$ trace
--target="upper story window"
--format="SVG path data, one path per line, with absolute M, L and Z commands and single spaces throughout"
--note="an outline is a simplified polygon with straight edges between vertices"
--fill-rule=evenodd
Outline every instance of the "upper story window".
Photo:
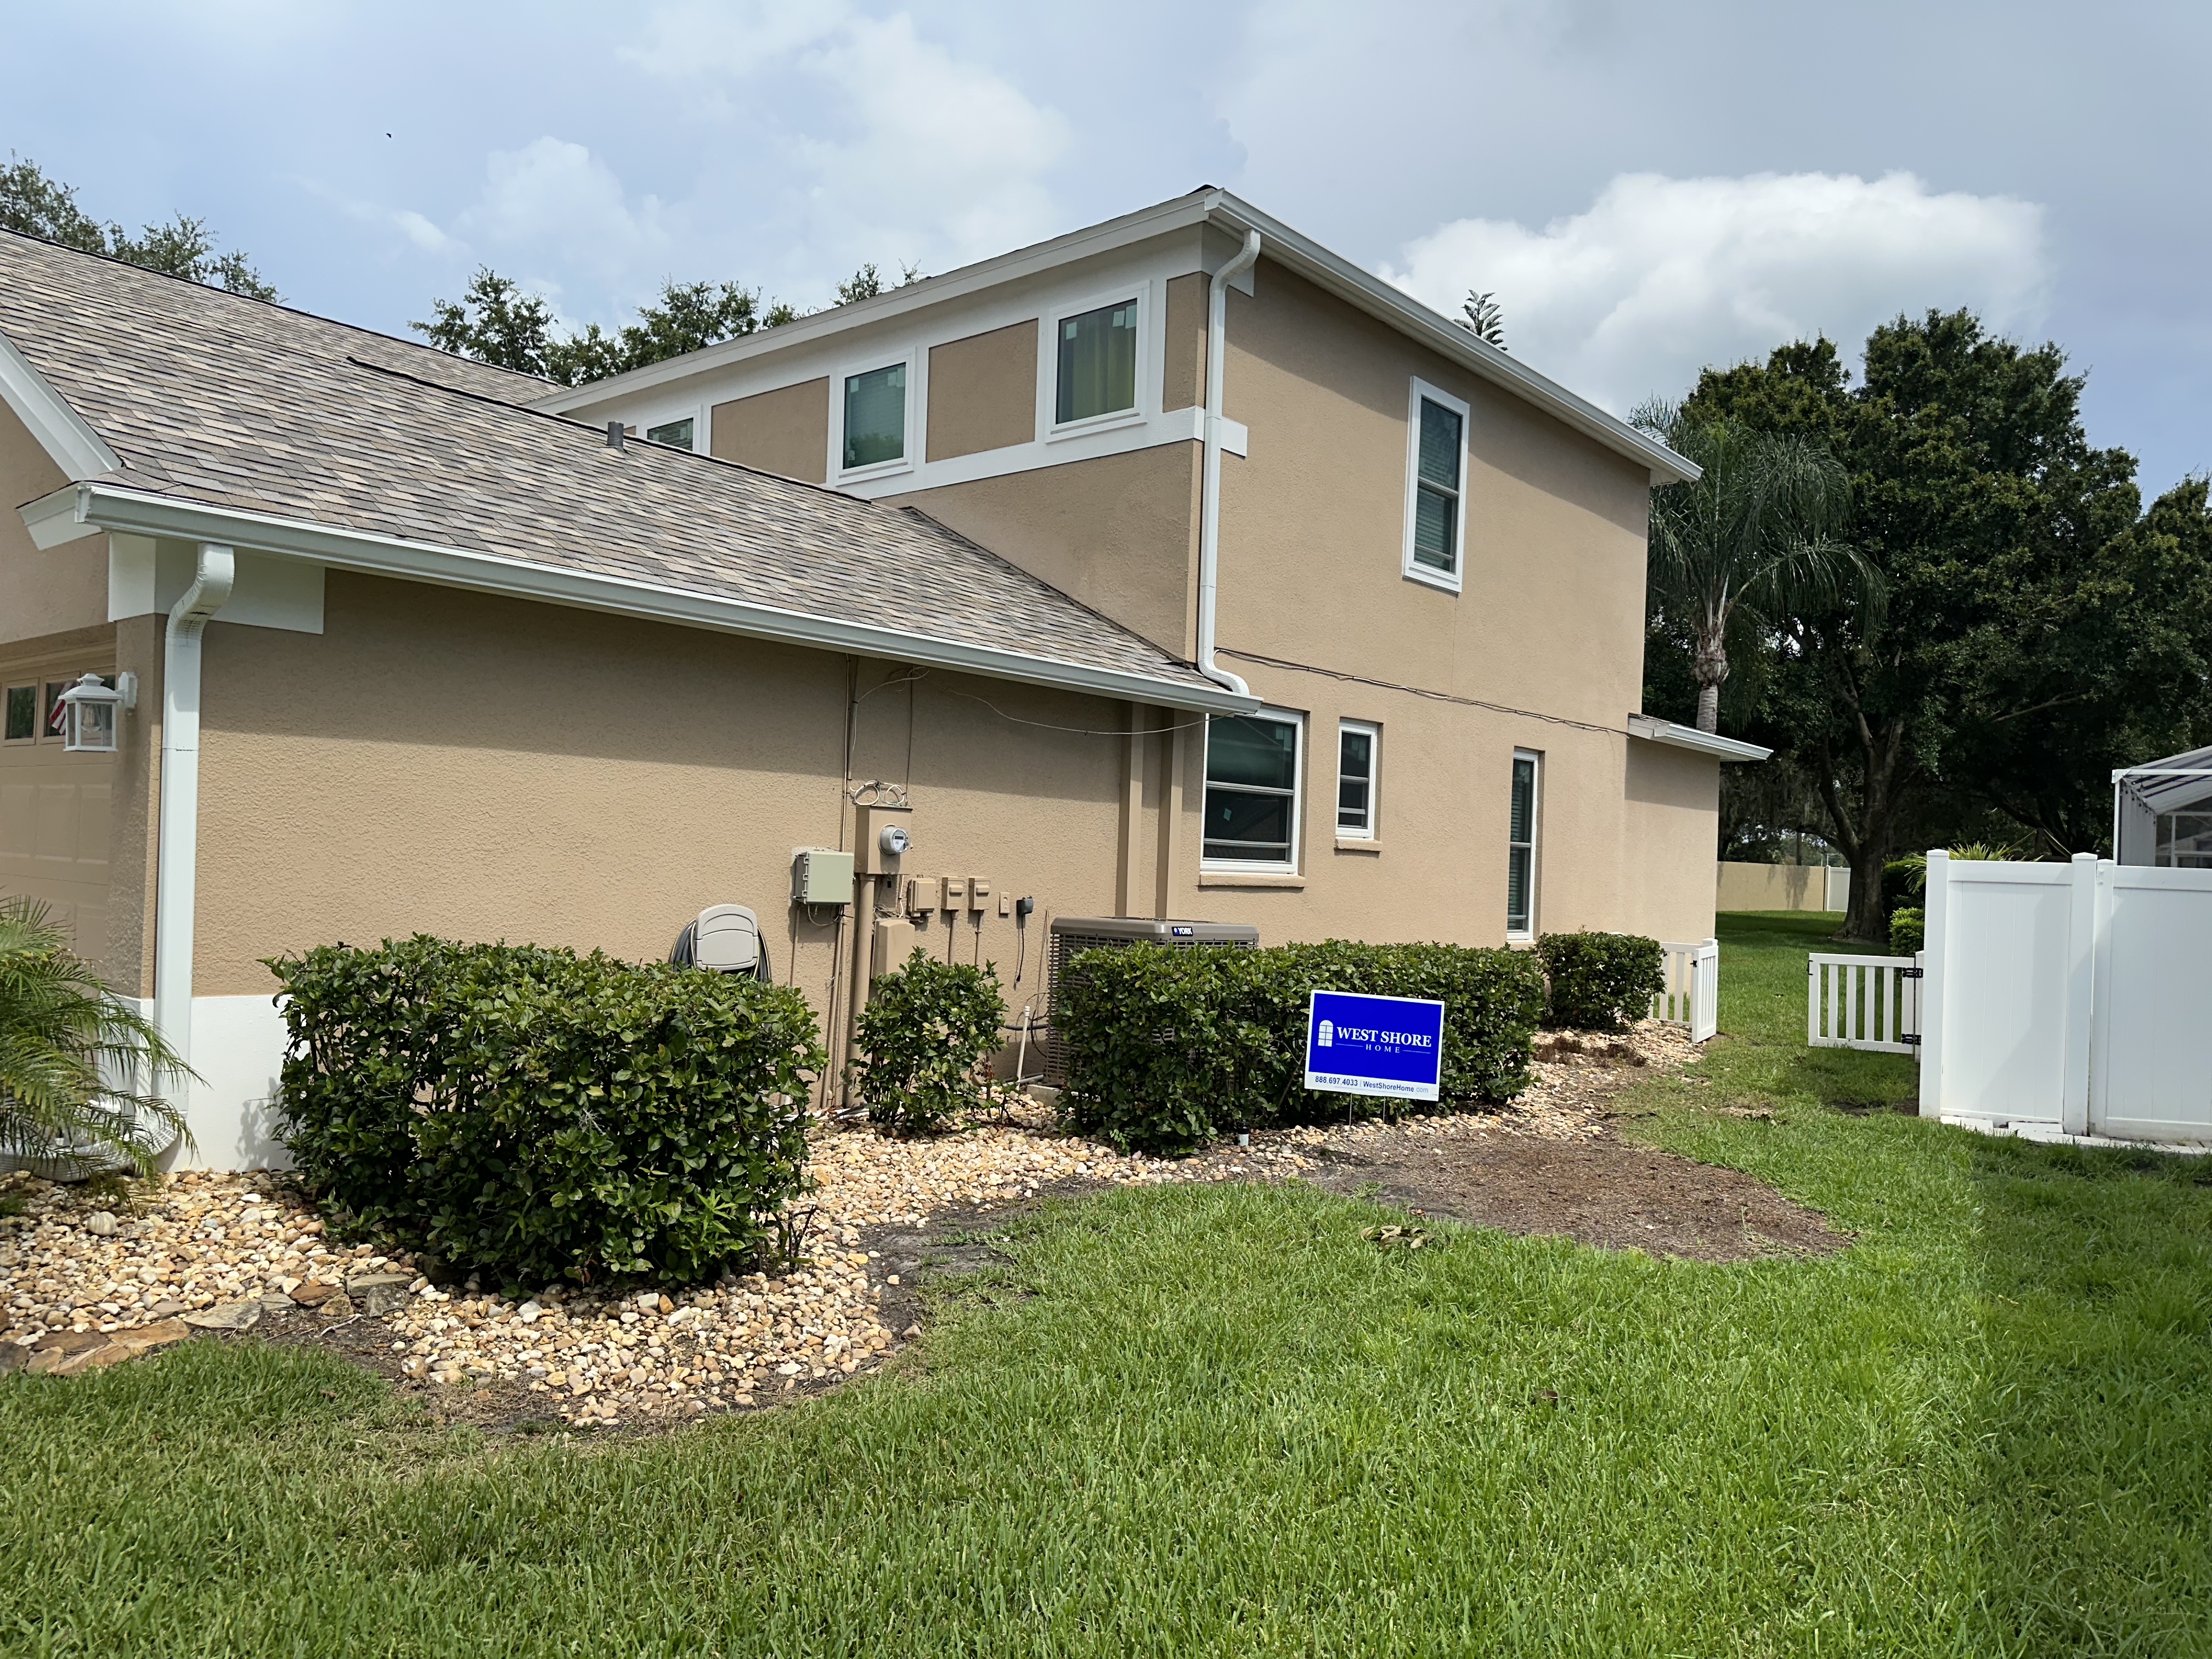
M 1055 330 L 1058 337 L 1055 424 L 1063 424 L 1136 410 L 1139 328 L 1138 301 L 1133 299 L 1060 319 Z
M 1296 870 L 1304 716 L 1282 711 L 1263 710 L 1252 715 L 1210 718 L 1207 721 L 1202 860 L 1207 864 L 1279 871 Z
M 1509 846 L 1507 938 L 1522 940 L 1534 937 L 1534 860 L 1538 830 L 1540 757 L 1532 751 L 1515 750 L 1512 762 Z
M 1407 576 L 1457 592 L 1461 585 L 1465 517 L 1463 483 L 1468 404 L 1418 380 L 1412 384 L 1404 568 Z
M 847 376 L 843 385 L 842 467 L 849 471 L 901 462 L 907 457 L 908 366 L 902 362 Z
M 1376 792 L 1380 729 L 1368 722 L 1347 720 L 1340 722 L 1337 835 L 1340 839 L 1373 840 L 1377 833 Z
M 694 448 L 695 418 L 687 417 L 672 422 L 648 428 L 645 434 L 648 441 L 686 450 Z

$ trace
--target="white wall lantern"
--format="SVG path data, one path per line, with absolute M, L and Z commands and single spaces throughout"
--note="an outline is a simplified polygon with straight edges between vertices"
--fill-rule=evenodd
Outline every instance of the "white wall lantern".
M 110 688 L 97 673 L 87 672 L 58 699 L 65 708 L 64 752 L 113 753 L 118 749 L 118 710 L 136 707 L 136 675 L 126 672 L 118 676 L 116 686 Z

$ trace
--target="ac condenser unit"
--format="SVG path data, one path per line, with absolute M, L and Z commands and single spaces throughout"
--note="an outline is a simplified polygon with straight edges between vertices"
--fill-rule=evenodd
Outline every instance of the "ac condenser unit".
M 1051 922 L 1048 963 L 1045 1055 L 1046 1080 L 1056 1086 L 1065 1082 L 1065 1050 L 1052 1016 L 1072 958 L 1084 951 L 1149 944 L 1167 947 L 1258 948 L 1260 941 L 1258 928 L 1249 925 L 1170 920 L 1055 916 Z

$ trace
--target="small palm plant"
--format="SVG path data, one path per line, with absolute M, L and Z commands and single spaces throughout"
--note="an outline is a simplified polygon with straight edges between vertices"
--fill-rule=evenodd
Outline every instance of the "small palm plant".
M 182 1115 L 159 1091 L 192 1075 L 150 1023 L 109 990 L 88 965 L 73 953 L 45 907 L 24 897 L 0 900 L 0 1154 L 50 1163 L 82 1173 L 124 1165 L 149 1174 L 155 1155 L 185 1129 Z M 130 1092 L 124 1081 L 145 1083 L 147 1093 Z

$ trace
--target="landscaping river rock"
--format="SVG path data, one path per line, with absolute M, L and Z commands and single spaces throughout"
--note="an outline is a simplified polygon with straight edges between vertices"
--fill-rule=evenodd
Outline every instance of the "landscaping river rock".
M 888 1310 L 909 1303 L 911 1263 L 871 1254 L 866 1238 L 964 1208 L 994 1210 L 1071 1186 L 1285 1178 L 1313 1170 L 1335 1141 L 1431 1136 L 1475 1121 L 1564 1139 L 1588 1134 L 1631 1066 L 1678 1065 L 1695 1052 L 1667 1029 L 1648 1024 L 1607 1049 L 1556 1051 L 1537 1066 L 1539 1082 L 1510 1112 L 1481 1120 L 1443 1119 L 1266 1132 L 1186 1161 L 1146 1159 L 1053 1133 L 1044 1108 L 1018 1100 L 1000 1121 L 933 1139 L 889 1140 L 867 1129 L 818 1130 L 809 1165 L 814 1189 L 789 1207 L 804 1235 L 798 1268 L 684 1288 L 544 1286 L 523 1294 L 434 1282 L 408 1254 L 333 1238 L 306 1194 L 284 1172 L 188 1172 L 94 1189 L 0 1175 L 0 1367 L 75 1375 L 207 1332 L 342 1334 L 349 1351 L 376 1346 L 398 1378 L 437 1390 L 498 1385 L 538 1399 L 544 1414 L 580 1425 L 755 1407 L 878 1366 L 915 1328 Z

